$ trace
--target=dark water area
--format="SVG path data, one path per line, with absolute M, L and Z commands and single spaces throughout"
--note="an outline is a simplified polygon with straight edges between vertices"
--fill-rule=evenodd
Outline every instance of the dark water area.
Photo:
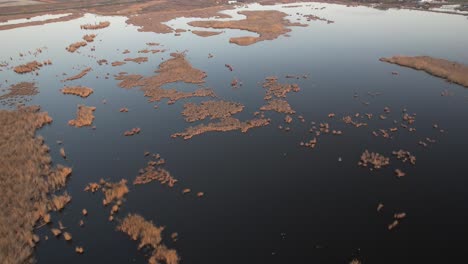
M 219 36 L 200 38 L 187 31 L 181 37 L 140 32 L 134 27 L 124 25 L 125 17 L 104 18 L 91 15 L 73 21 L 0 32 L 0 36 L 11 39 L 0 54 L 0 62 L 14 56 L 13 66 L 29 59 L 17 57 L 16 53 L 44 46 L 48 47 L 39 57 L 52 59 L 54 65 L 42 67 L 39 76 L 15 74 L 11 71 L 0 71 L 1 89 L 21 81 L 35 80 L 40 92 L 29 104 L 39 104 L 55 121 L 37 132 L 47 140 L 55 164 L 65 164 L 74 170 L 65 190 L 74 198 L 62 213 L 53 214 L 54 224 L 60 219 L 74 238 L 72 243 L 54 238 L 46 226 L 37 230 L 42 240 L 36 250 L 37 263 L 146 263 L 148 250 L 137 251 L 138 243 L 115 229 L 119 220 L 129 213 L 137 213 L 159 225 L 165 226 L 163 243 L 177 250 L 184 263 L 347 263 L 356 257 L 363 263 L 453 263 L 464 256 L 468 231 L 468 166 L 466 162 L 468 125 L 468 89 L 418 71 L 380 62 L 379 57 L 398 55 L 428 55 L 468 64 L 468 20 L 462 16 L 400 10 L 381 11 L 362 7 L 355 8 L 314 3 L 297 8 L 265 7 L 254 5 L 248 9 L 277 9 L 297 17 L 296 13 L 313 14 L 334 20 L 334 25 L 312 20 L 306 28 L 293 27 L 290 36 L 242 47 L 227 43 L 229 37 L 246 35 L 242 31 L 228 30 Z M 126 90 L 118 87 L 113 75 L 121 71 L 152 76 L 159 63 L 169 58 L 169 52 L 187 50 L 187 60 L 195 67 L 207 72 L 206 86 L 212 88 L 220 99 L 242 103 L 246 109 L 233 117 L 246 121 L 265 103 L 262 83 L 267 76 L 276 75 L 281 83 L 297 83 L 302 91 L 288 94 L 287 99 L 296 113 L 291 124 L 285 125 L 283 114 L 268 112 L 264 114 L 272 120 L 269 126 L 238 132 L 208 133 L 185 140 L 169 136 L 193 124 L 186 123 L 181 113 L 184 102 L 203 102 L 209 98 L 192 98 L 169 105 L 164 101 L 150 104 L 139 89 Z M 86 185 L 101 178 L 112 181 L 128 178 L 130 191 L 114 222 L 108 222 L 110 208 L 102 206 L 102 193 L 91 194 L 83 191 Z M 160 154 L 167 161 L 165 168 L 179 181 L 174 188 L 154 183 L 134 186 L 131 182 L 150 159 L 143 156 L 144 151 Z M 68 54 L 64 49 L 68 44 L 79 40 L 86 32 L 79 30 L 79 24 L 104 20 L 111 20 L 111 26 L 98 32 L 95 42 L 81 49 L 79 54 Z M 89 66 L 94 69 L 85 77 L 65 84 L 90 86 L 95 92 L 86 99 L 59 93 L 63 71 L 70 76 Z M 75 117 L 77 103 L 96 107 L 94 124 L 97 129 L 68 127 L 67 122 Z M 374 171 L 356 165 L 365 149 L 391 157 L 390 166 Z M 344 131 L 342 136 L 320 135 L 315 149 L 301 147 L 299 143 L 315 138 L 309 131 L 312 122 L 330 124 L 330 128 Z M 418 158 L 415 166 L 402 162 L 391 156 L 392 151 L 406 149 Z M 399 128 L 404 110 L 417 114 L 413 132 Z M 148 42 L 160 42 L 168 51 L 156 54 L 137 54 Z M 147 55 L 150 62 L 111 67 L 112 61 Z M 393 230 L 387 230 L 394 213 L 407 212 L 407 217 Z M 373 136 L 371 131 L 399 127 L 391 139 Z M 348 115 L 368 124 L 358 128 L 344 123 L 341 118 Z M 192 92 L 198 86 L 176 83 L 164 86 Z M 143 132 L 133 137 L 124 137 L 123 132 L 138 126 Z M 58 140 L 63 141 L 68 160 L 60 158 Z M 375 116 L 370 120 L 353 117 L 355 113 L 371 113 Z M 427 137 L 437 140 L 426 148 L 417 144 Z M 287 79 L 286 74 L 309 74 L 307 79 Z M 234 77 L 244 84 L 236 90 L 229 85 Z M 378 119 L 386 107 L 392 109 L 386 120 Z M 396 178 L 394 169 L 402 169 L 408 176 Z M 74 246 L 84 246 L 85 254 L 76 255 Z M 184 28 L 186 18 L 169 22 Z M 109 65 L 97 66 L 97 59 L 108 59 Z M 171 242 L 171 232 L 179 233 L 179 241 Z M 182 188 L 192 188 L 191 194 L 181 195 Z M 279 125 L 291 127 L 289 132 L 278 129 Z M 84 207 L 90 213 L 85 218 L 80 213 Z M 119 113 L 120 107 L 128 107 L 129 113 Z M 226 62 L 235 68 L 231 73 L 225 66 Z M 199 191 L 206 193 L 201 199 L 194 195 Z M 380 213 L 376 209 L 380 202 L 385 205 Z M 298 120 L 297 115 L 305 116 L 305 124 Z M 85 220 L 85 227 L 78 227 L 81 219 Z M 336 118 L 328 118 L 328 113 L 336 113 Z M 130 54 L 121 54 L 124 49 L 132 50 Z M 444 133 L 432 127 L 437 123 Z M 447 89 L 451 96 L 440 96 Z M 208 52 L 215 56 L 208 60 Z M 311 9 L 324 6 L 324 10 Z

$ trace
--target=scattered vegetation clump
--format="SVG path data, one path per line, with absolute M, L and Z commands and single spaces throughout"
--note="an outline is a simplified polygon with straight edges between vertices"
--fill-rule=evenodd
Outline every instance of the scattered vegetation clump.
M 66 81 L 76 80 L 79 79 L 83 77 L 93 69 L 90 67 L 88 67 L 78 74 L 68 78 L 67 77 L 64 81 L 63 79 L 64 83 Z
M 221 34 L 222 33 L 224 32 L 220 31 L 206 31 L 192 30 L 191 32 L 196 35 L 200 36 L 201 37 L 208 37 Z
M 110 24 L 110 22 L 108 21 L 102 21 L 104 22 L 100 22 L 97 24 L 89 24 L 81 25 L 80 28 L 82 29 L 89 30 L 93 30 L 105 28 L 109 26 Z
M 21 74 L 32 72 L 40 69 L 43 65 L 42 63 L 36 61 L 32 61 L 25 64 L 14 67 L 14 72 Z
M 243 122 L 238 119 L 232 117 L 228 117 L 222 119 L 217 122 L 214 122 L 206 124 L 202 124 L 192 127 L 187 128 L 184 132 L 175 133 L 170 136 L 174 138 L 181 137 L 186 140 L 191 138 L 194 136 L 209 132 L 224 132 L 228 131 L 239 130 L 244 133 L 245 133 L 252 128 L 265 126 L 270 124 L 270 119 L 260 118 L 249 120 Z
M 373 166 L 374 169 L 379 169 L 390 164 L 389 160 L 390 159 L 378 153 L 377 153 L 372 152 L 371 154 L 368 150 L 364 150 L 366 151 L 361 155 L 361 159 L 357 164 L 364 167 Z
M 103 205 L 107 205 L 111 203 L 112 202 L 122 201 L 124 197 L 129 191 L 128 187 L 127 186 L 127 180 L 123 179 L 122 180 L 116 183 L 106 182 L 103 184 L 102 190 L 105 196 L 103 201 Z
M 59 90 L 64 94 L 70 94 L 79 96 L 83 98 L 85 98 L 87 97 L 94 92 L 92 88 L 81 86 L 67 86 Z
M 70 120 L 68 123 L 69 125 L 77 127 L 90 126 L 94 120 L 94 116 L 93 112 L 95 111 L 96 107 L 92 107 L 83 105 L 78 105 L 77 115 L 76 119 Z
M 183 110 L 182 114 L 187 122 L 192 122 L 205 119 L 208 115 L 211 119 L 225 118 L 242 111 L 244 108 L 243 104 L 233 102 L 223 101 L 205 101 L 198 105 L 193 103 L 186 103 Z
M 17 84 L 12 85 L 8 88 L 9 92 L 0 96 L 0 102 L 3 104 L 8 104 L 12 106 L 15 104 L 22 103 L 28 100 L 24 97 L 30 97 L 35 95 L 39 93 L 37 88 L 35 84 L 30 82 L 22 82 Z
M 287 101 L 280 99 L 279 99 L 268 100 L 268 104 L 261 107 L 260 110 L 265 111 L 275 111 L 279 113 L 292 114 L 296 113 L 295 112 Z
M 51 166 L 51 158 L 48 152 L 49 148 L 45 145 L 43 138 L 35 136 L 35 131 L 53 120 L 44 112 L 40 112 L 40 107 L 22 107 L 14 111 L 0 110 L 0 145 L 2 149 L 0 153 L 0 188 L 2 192 L 0 199 L 0 205 L 2 209 L 0 216 L 0 256 L 2 264 L 34 263 L 33 249 L 39 239 L 33 232 L 36 224 L 40 224 L 41 220 L 45 223 L 50 222 L 50 212 L 51 195 L 64 186 L 67 179 L 71 173 L 71 169 L 60 166 L 55 167 Z
M 395 157 L 403 162 L 407 162 L 408 161 L 413 165 L 417 164 L 416 163 L 416 157 L 412 155 L 409 151 L 401 150 L 401 149 L 398 151 L 393 151 L 392 153 Z
M 83 36 L 83 40 L 85 40 L 87 42 L 93 42 L 95 37 L 97 36 L 94 34 L 87 34 Z
M 133 240 L 139 240 L 138 250 L 142 249 L 146 247 L 151 247 L 152 251 L 150 258 L 149 257 L 148 263 L 153 264 L 163 263 L 168 264 L 178 264 L 180 259 L 177 253 L 174 249 L 169 249 L 162 243 L 162 233 L 165 227 L 159 227 L 155 226 L 152 222 L 145 220 L 142 216 L 135 214 L 130 214 L 124 218 L 124 219 L 118 227 L 118 230 L 127 234 Z
M 145 62 L 149 61 L 148 60 L 148 57 L 139 57 L 135 58 L 127 58 L 123 60 L 126 62 L 134 62 L 139 64 Z
M 81 41 L 79 42 L 74 43 L 70 44 L 67 48 L 66 46 L 66 50 L 72 53 L 73 53 L 81 47 L 83 47 L 87 45 L 87 42 L 85 41 Z
M 269 100 L 273 98 L 273 97 L 280 98 L 285 98 L 288 92 L 299 92 L 300 90 L 299 86 L 296 84 L 282 84 L 278 83 L 278 80 L 276 76 L 270 76 L 272 77 L 267 77 L 264 83 L 263 82 L 263 86 L 266 90 L 265 100 Z

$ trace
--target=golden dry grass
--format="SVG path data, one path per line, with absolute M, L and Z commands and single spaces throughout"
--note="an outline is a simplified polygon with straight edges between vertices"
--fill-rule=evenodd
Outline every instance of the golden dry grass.
M 137 249 L 141 249 L 145 247 L 151 247 L 153 251 L 150 258 L 149 257 L 148 263 L 153 264 L 163 263 L 168 264 L 178 264 L 180 259 L 176 251 L 172 249 L 168 249 L 164 244 L 161 244 L 162 240 L 162 232 L 164 229 L 164 227 L 159 227 L 155 226 L 152 222 L 145 220 L 142 216 L 135 214 L 130 214 L 124 218 L 120 225 L 118 226 L 118 230 L 122 231 L 131 237 L 131 239 L 140 241 Z
M 381 58 L 380 61 L 396 64 L 402 66 L 424 71 L 430 74 L 447 80 L 454 83 L 459 84 L 463 86 L 468 87 L 468 66 L 458 63 L 450 61 L 443 59 L 434 58 L 427 56 L 418 56 L 414 57 L 406 56 L 395 56 L 390 58 Z
M 53 121 L 47 114 L 39 111 L 39 107 L 28 107 L 13 111 L 0 110 L 0 145 L 2 150 L 0 154 L 0 188 L 2 192 L 0 196 L 0 205 L 2 209 L 0 213 L 0 259 L 3 264 L 30 263 L 34 262 L 33 253 L 33 248 L 38 240 L 33 231 L 35 226 L 42 218 L 44 222 L 51 222 L 49 213 L 51 202 L 50 195 L 64 186 L 67 178 L 71 174 L 71 169 L 59 166 L 55 169 L 51 165 L 51 158 L 48 152 L 48 148 L 41 137 L 35 137 L 35 130 Z

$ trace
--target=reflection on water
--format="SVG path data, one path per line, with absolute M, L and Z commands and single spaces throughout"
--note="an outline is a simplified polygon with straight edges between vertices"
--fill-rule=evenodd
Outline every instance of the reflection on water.
M 400 54 L 433 56 L 468 64 L 468 21 L 462 16 L 403 10 L 380 11 L 368 8 L 312 3 L 293 8 L 252 5 L 237 10 L 280 10 L 289 14 L 291 21 L 305 23 L 310 26 L 293 28 L 289 36 L 244 47 L 229 44 L 230 37 L 256 34 L 233 30 L 205 39 L 186 31 L 179 36 L 141 32 L 125 23 L 125 17 L 102 17 L 90 14 L 72 21 L 1 31 L 0 38 L 10 40 L 1 44 L 0 61 L 10 64 L 0 72 L 1 90 L 21 81 L 35 81 L 40 91 L 29 104 L 38 104 L 54 118 L 53 124 L 39 131 L 50 147 L 54 161 L 73 167 L 73 176 L 66 189 L 74 197 L 68 208 L 53 217 L 61 220 L 73 237 L 73 244 L 51 238 L 50 231 L 44 226 L 37 231 L 50 237 L 37 248 L 38 263 L 145 263 L 144 252 L 137 252 L 136 243 L 115 230 L 115 223 L 108 222 L 108 210 L 103 208 L 100 196 L 82 192 L 87 183 L 103 178 L 115 182 L 127 177 L 130 183 L 146 163 L 143 152 L 160 153 L 167 162 L 165 168 L 185 187 L 206 193 L 203 198 L 184 195 L 157 183 L 130 187 L 130 192 L 117 217 L 136 212 L 165 227 L 165 243 L 179 252 L 184 263 L 346 263 L 355 256 L 365 263 L 410 263 L 448 261 L 461 255 L 466 240 L 468 213 L 464 155 L 467 146 L 468 90 L 420 72 L 380 62 L 378 58 Z M 262 83 L 267 76 L 278 75 L 280 83 L 297 83 L 302 91 L 288 94 L 287 99 L 297 113 L 288 133 L 276 128 L 284 123 L 284 114 L 266 113 L 273 120 L 270 126 L 253 129 L 246 134 L 235 132 L 202 134 L 187 141 L 169 138 L 171 134 L 182 131 L 189 126 L 181 114 L 184 102 L 202 102 L 204 98 L 194 98 L 167 105 L 165 101 L 150 104 L 139 89 L 128 90 L 119 88 L 113 76 L 121 72 L 151 76 L 161 62 L 170 58 L 169 52 L 185 51 L 193 66 L 207 72 L 206 84 L 222 99 L 242 103 L 246 109 L 234 117 L 246 120 L 265 103 Z M 391 159 L 392 166 L 373 172 L 358 166 L 359 157 L 367 149 L 390 157 L 393 150 L 407 149 L 418 158 L 414 166 Z M 72 55 L 64 48 L 81 39 L 85 33 L 79 25 L 108 20 L 112 26 L 97 31 L 96 40 Z M 62 80 L 88 67 L 93 69 L 84 77 L 66 84 L 92 87 L 95 92 L 86 99 L 61 94 Z M 401 123 L 402 109 L 417 114 L 414 133 L 402 129 L 391 139 L 373 136 L 371 132 L 395 127 L 394 120 Z M 95 129 L 68 127 L 67 122 L 75 117 L 77 103 L 96 107 Z M 343 131 L 341 136 L 323 135 L 314 149 L 301 147 L 299 142 L 312 140 L 311 122 L 328 122 L 331 128 Z M 8 68 L 33 60 L 52 60 L 53 64 L 39 69 L 39 75 L 18 75 Z M 374 115 L 366 127 L 355 128 L 342 122 L 340 118 L 357 113 Z M 148 55 L 149 61 L 141 64 L 130 63 L 112 68 L 110 62 Z M 137 52 L 146 48 L 148 42 L 158 42 L 167 52 L 141 55 Z M 403 211 L 408 215 L 391 233 L 386 227 L 393 221 L 393 213 Z M 182 18 L 167 22 L 175 28 L 194 29 L 186 25 L 190 18 Z M 308 22 L 301 14 L 313 14 L 336 22 L 332 24 L 317 21 Z M 176 83 L 165 86 L 193 92 L 198 86 Z M 125 138 L 122 133 L 135 127 L 141 128 L 141 134 Z M 66 162 L 60 156 L 56 140 L 61 140 L 67 153 Z M 417 144 L 427 137 L 438 141 L 425 148 Z M 308 79 L 287 79 L 286 74 L 309 75 Z M 88 211 L 84 227 L 79 227 L 83 207 Z M 235 77 L 244 85 L 234 90 L 230 84 Z M 399 179 L 394 176 L 394 169 L 402 169 L 407 175 Z M 386 120 L 378 119 L 386 106 L 391 110 Z M 85 253 L 79 257 L 73 250 L 76 245 L 84 247 Z M 172 232 L 178 232 L 179 240 L 173 243 L 169 237 Z M 375 211 L 379 202 L 385 205 L 380 214 Z M 34 57 L 34 51 L 41 47 L 48 47 Z M 305 124 L 296 119 L 297 114 L 305 117 Z M 129 108 L 128 114 L 118 112 L 121 107 Z M 107 59 L 109 64 L 97 65 L 100 59 Z M 433 129 L 437 123 L 446 133 Z M 440 96 L 445 89 L 453 96 Z M 226 69 L 225 64 L 233 65 L 234 71 Z M 329 113 L 336 113 L 335 119 L 328 118 Z M 123 55 L 125 48 L 132 52 Z M 236 9 L 225 13 L 235 14 Z

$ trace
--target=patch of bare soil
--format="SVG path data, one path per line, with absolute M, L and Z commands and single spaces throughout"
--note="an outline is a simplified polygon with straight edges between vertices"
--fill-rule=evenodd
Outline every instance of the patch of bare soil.
M 2 193 L 0 197 L 0 205 L 2 209 L 0 216 L 0 258 L 2 263 L 12 264 L 33 263 L 35 259 L 33 255 L 35 244 L 39 241 L 39 237 L 33 233 L 36 224 L 42 224 L 50 221 L 50 211 L 54 208 L 50 195 L 65 186 L 66 181 L 72 170 L 66 167 L 58 166 L 54 169 L 51 165 L 51 158 L 48 152 L 49 148 L 44 143 L 43 138 L 35 136 L 35 131 L 53 120 L 44 112 L 39 112 L 39 107 L 26 107 L 13 111 L 0 110 L 0 145 L 2 149 L 0 153 L 0 182 Z
M 59 90 L 64 94 L 70 94 L 79 96 L 83 98 L 85 98 L 89 96 L 89 95 L 93 93 L 93 89 L 92 89 L 88 87 L 80 86 L 67 86 Z
M 110 22 L 108 21 L 102 21 L 104 22 L 100 22 L 97 24 L 89 24 L 81 25 L 80 28 L 82 29 L 89 30 L 93 30 L 105 28 L 109 26 L 110 24 Z
M 83 77 L 93 69 L 90 67 L 87 68 L 83 70 L 83 71 L 76 75 L 65 79 L 66 80 L 62 80 L 65 82 L 66 81 L 70 81 L 79 79 Z
M 396 64 L 402 66 L 424 71 L 430 74 L 447 80 L 447 81 L 455 83 L 463 86 L 468 87 L 468 66 L 460 63 L 449 61 L 444 59 L 440 59 L 427 56 L 418 56 L 414 57 L 406 56 L 395 56 L 390 58 L 381 58 L 380 61 Z
M 133 240 L 139 240 L 140 242 L 138 246 L 138 250 L 148 247 L 152 249 L 151 255 L 148 261 L 149 264 L 156 264 L 160 263 L 171 264 L 179 264 L 180 259 L 177 253 L 174 249 L 168 249 L 162 242 L 162 233 L 165 227 L 159 227 L 155 226 L 152 222 L 146 220 L 139 215 L 135 214 L 130 214 L 124 218 L 120 225 L 119 225 L 117 229 L 127 234 Z
M 87 42 L 85 41 L 81 41 L 79 42 L 78 42 L 71 44 L 67 47 L 66 46 L 66 50 L 72 53 L 73 53 L 81 47 L 83 47 L 87 45 Z
M 95 37 L 97 36 L 94 34 L 87 34 L 83 36 L 83 40 L 85 40 L 87 42 L 93 42 Z
M 242 111 L 244 108 L 243 104 L 233 102 L 223 101 L 205 101 L 198 105 L 193 103 L 186 103 L 183 110 L 182 114 L 187 122 L 192 122 L 205 119 L 207 117 L 214 119 L 225 118 Z
M 93 119 L 94 121 L 94 116 L 93 112 L 95 111 L 96 107 L 92 107 L 83 105 L 78 105 L 77 115 L 76 119 L 71 120 L 67 123 L 71 126 L 79 127 L 88 126 L 92 125 Z
M 187 128 L 184 132 L 176 133 L 170 136 L 174 138 L 181 137 L 186 140 L 191 138 L 194 136 L 209 132 L 224 132 L 228 131 L 239 130 L 244 133 L 245 133 L 252 128 L 265 126 L 270 124 L 270 119 L 260 118 L 254 119 L 242 122 L 238 119 L 231 117 L 221 119 L 220 121 L 206 124 L 202 124 L 192 127 Z
M 278 11 L 273 10 L 271 11 L 243 11 L 238 13 L 246 16 L 246 18 L 242 20 L 226 21 L 217 21 L 213 20 L 209 21 L 194 21 L 189 23 L 190 26 L 200 27 L 220 29 L 236 29 L 245 30 L 259 34 L 259 37 L 235 37 L 228 40 L 232 43 L 244 46 L 253 44 L 260 41 L 277 39 L 281 35 L 285 34 L 291 31 L 288 27 L 295 26 L 308 26 L 300 23 L 292 23 L 285 18 L 288 14 Z
M 24 103 L 28 99 L 24 97 L 30 97 L 35 95 L 39 93 L 37 88 L 34 83 L 26 82 L 22 82 L 17 84 L 11 85 L 8 89 L 9 92 L 0 96 L 0 100 L 1 104 L 13 106 L 14 105 Z
M 208 37 L 221 34 L 222 33 L 224 32 L 220 31 L 204 31 L 196 30 L 192 30 L 191 32 L 196 35 L 200 36 L 201 37 Z

